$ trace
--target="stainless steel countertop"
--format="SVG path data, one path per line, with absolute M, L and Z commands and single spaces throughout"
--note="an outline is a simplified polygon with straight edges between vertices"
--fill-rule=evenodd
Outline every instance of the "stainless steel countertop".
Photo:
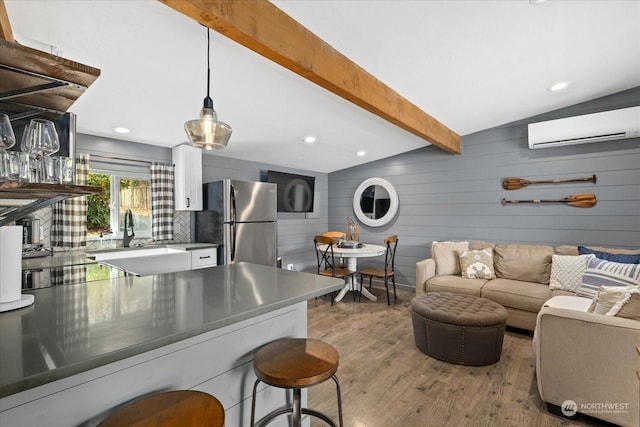
M 122 247 L 110 249 L 88 250 L 73 250 L 61 252 L 55 252 L 52 256 L 29 258 L 22 259 L 22 270 L 39 269 L 58 267 L 76 265 L 93 264 L 97 262 L 93 259 L 89 258 L 94 252 L 108 252 L 126 250 L 140 250 L 161 247 L 173 248 L 179 250 L 190 251 L 194 250 L 219 247 L 219 244 L 205 243 L 177 243 L 173 244 L 148 245 L 139 247 L 123 248 Z
M 75 265 L 92 264 L 97 262 L 89 258 L 85 251 L 77 250 L 72 251 L 56 252 L 51 256 L 22 259 L 22 270 L 50 268 Z
M 132 356 L 341 289 L 343 280 L 247 263 L 238 263 L 198 270 L 142 277 L 129 277 L 26 291 L 35 295 L 35 305 L 14 311 L 0 313 L 0 398 Z

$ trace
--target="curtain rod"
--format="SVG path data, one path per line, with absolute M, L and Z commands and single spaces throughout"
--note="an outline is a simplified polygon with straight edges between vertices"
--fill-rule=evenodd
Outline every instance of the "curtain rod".
M 140 163 L 146 165 L 151 165 L 154 163 L 150 161 L 131 159 L 121 158 L 119 157 L 88 153 L 90 154 L 90 159 L 94 158 L 108 160 L 104 163 L 115 163 L 110 161 L 132 162 L 135 163 Z

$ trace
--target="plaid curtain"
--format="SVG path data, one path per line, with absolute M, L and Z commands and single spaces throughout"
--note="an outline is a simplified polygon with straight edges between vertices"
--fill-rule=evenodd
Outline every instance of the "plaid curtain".
M 176 294 L 175 278 L 173 274 L 169 275 L 165 275 L 152 276 L 152 305 L 151 309 L 152 319 L 152 327 L 172 325 L 176 323 L 176 315 L 175 302 L 177 297 Z
M 52 246 L 75 248 L 76 247 L 86 247 L 87 221 L 87 201 L 86 196 L 67 199 L 52 205 L 52 222 L 50 235 Z M 87 185 L 89 170 L 89 154 L 77 154 L 75 159 L 76 167 L 76 185 Z
M 174 200 L 174 172 L 173 165 L 157 163 L 151 164 L 151 181 L 152 203 L 152 237 L 154 241 L 173 240 Z
M 78 284 L 73 286 L 61 286 L 55 290 L 61 297 L 61 304 L 52 308 L 55 313 L 55 331 L 58 344 L 64 352 L 75 352 L 88 349 L 90 342 L 87 288 L 86 284 L 79 285 L 80 281 L 86 281 L 86 266 L 66 266 L 52 269 L 51 274 L 52 283 L 56 286 L 61 285 Z

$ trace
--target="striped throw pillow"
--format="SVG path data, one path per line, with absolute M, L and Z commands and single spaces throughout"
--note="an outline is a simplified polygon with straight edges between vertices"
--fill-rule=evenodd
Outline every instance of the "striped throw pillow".
M 627 264 L 608 261 L 597 258 L 593 258 L 589 262 L 588 266 L 583 275 L 582 282 L 576 291 L 576 295 L 589 298 L 593 298 L 597 295 L 598 289 L 602 286 L 625 286 L 629 285 L 636 286 L 640 286 L 640 264 Z

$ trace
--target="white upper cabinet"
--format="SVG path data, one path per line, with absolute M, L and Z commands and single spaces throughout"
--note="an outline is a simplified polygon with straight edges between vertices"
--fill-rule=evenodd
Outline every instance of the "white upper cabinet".
M 180 211 L 197 211 L 202 210 L 203 201 L 202 190 L 202 150 L 188 145 L 180 145 L 173 148 L 172 153 L 175 177 L 175 210 Z

